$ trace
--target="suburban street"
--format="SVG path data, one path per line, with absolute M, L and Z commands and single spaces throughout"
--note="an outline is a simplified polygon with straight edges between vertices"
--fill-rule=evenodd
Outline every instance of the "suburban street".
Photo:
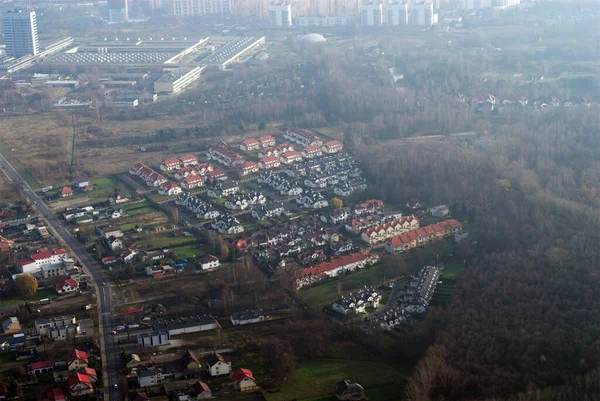
M 120 356 L 117 342 L 111 332 L 114 326 L 112 314 L 113 310 L 111 299 L 110 286 L 105 284 L 104 273 L 99 263 L 71 233 L 63 227 L 61 222 L 52 213 L 43 202 L 0 152 L 0 166 L 17 187 L 21 188 L 23 195 L 47 222 L 48 228 L 52 230 L 63 245 L 69 248 L 73 255 L 87 272 L 91 278 L 97 295 L 97 302 L 99 318 L 100 347 L 102 352 L 105 400 L 115 401 L 122 399 L 119 387 L 119 376 Z

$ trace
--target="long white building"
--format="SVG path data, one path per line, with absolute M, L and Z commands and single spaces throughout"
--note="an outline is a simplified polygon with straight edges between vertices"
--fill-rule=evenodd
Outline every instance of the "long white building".
M 227 14 L 231 13 L 233 6 L 233 0 L 172 0 L 172 7 L 171 11 L 173 15 L 180 16 L 197 16 L 219 14 Z
M 18 9 L 8 11 L 3 14 L 2 25 L 4 38 L 6 45 L 7 55 L 11 57 L 18 58 L 29 55 L 37 56 L 40 50 L 38 37 L 36 15 L 35 11 L 27 11 Z

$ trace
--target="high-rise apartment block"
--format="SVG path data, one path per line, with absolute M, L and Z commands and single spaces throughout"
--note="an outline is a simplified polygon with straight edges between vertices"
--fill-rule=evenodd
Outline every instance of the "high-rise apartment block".
M 109 19 L 109 23 L 120 23 L 127 22 L 129 18 L 128 0 L 107 0 L 107 4 Z
M 4 13 L 2 20 L 4 38 L 6 45 L 7 55 L 12 57 L 19 58 L 28 55 L 38 55 L 40 50 L 38 38 L 36 16 L 35 11 L 27 11 L 19 9 L 14 9 Z
M 172 0 L 172 14 L 179 16 L 196 16 L 220 14 L 228 14 L 232 12 L 233 6 L 233 0 Z
M 423 26 L 431 26 L 437 22 L 437 14 L 434 13 L 434 8 L 432 3 L 418 3 L 413 6 L 412 15 L 414 25 Z
M 361 24 L 367 26 L 378 26 L 383 25 L 383 5 L 377 1 L 373 1 L 371 2 L 363 4 L 361 10 Z
M 270 17 L 271 25 L 276 26 L 292 26 L 292 17 L 291 4 L 286 4 L 280 3 L 271 5 L 270 10 Z
M 409 13 L 408 4 L 404 3 L 398 1 L 390 4 L 387 4 L 385 10 L 385 24 L 395 26 L 400 25 L 408 25 L 409 21 Z

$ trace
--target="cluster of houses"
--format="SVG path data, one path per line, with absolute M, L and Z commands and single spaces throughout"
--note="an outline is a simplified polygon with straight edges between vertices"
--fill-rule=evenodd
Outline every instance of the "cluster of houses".
M 145 164 L 140 162 L 136 162 L 134 166 L 129 169 L 129 173 L 140 178 L 146 182 L 147 186 L 154 187 L 158 187 L 168 181 L 168 179 Z
M 98 380 L 97 371 L 89 366 L 89 358 L 87 353 L 81 350 L 73 349 L 67 356 L 66 361 L 55 362 L 51 360 L 46 360 L 34 362 L 26 367 L 26 374 L 30 376 L 52 375 L 54 383 L 56 387 L 38 397 L 41 400 L 52 400 L 57 401 L 66 399 L 65 395 L 67 394 L 71 397 L 76 397 L 94 394 L 94 385 Z
M 396 236 L 405 233 L 418 229 L 420 224 L 418 219 L 412 215 L 411 216 L 396 218 L 389 220 L 385 218 L 379 221 L 379 224 L 365 229 L 361 234 L 361 239 L 365 242 L 371 245 L 379 243 Z M 368 220 L 368 224 L 373 224 L 373 220 Z M 355 222 L 355 224 L 360 224 L 360 220 L 359 222 Z
M 17 317 L 9 317 L 3 321 L 0 334 L 0 350 L 6 350 L 11 351 L 20 349 L 24 346 L 26 341 L 26 337 L 22 330 L 22 326 L 20 322 Z
M 237 234 L 243 232 L 244 228 L 237 218 L 226 213 L 223 213 L 215 218 L 211 224 L 212 228 L 220 233 L 225 234 Z
M 195 155 L 187 154 L 176 158 L 165 159 L 160 165 L 160 169 L 163 171 L 181 170 L 182 169 L 189 166 L 196 166 L 198 163 L 198 159 Z
M 236 211 L 239 210 L 244 210 L 252 206 L 263 205 L 266 203 L 266 197 L 260 192 L 253 191 L 248 193 L 240 193 L 232 195 L 226 199 L 224 205 L 227 209 Z
M 430 242 L 450 236 L 459 234 L 463 229 L 462 224 L 458 221 L 454 219 L 449 219 L 451 220 L 444 221 L 400 234 L 395 236 L 385 243 L 385 250 L 390 253 L 395 253 L 404 252 L 415 247 L 424 245 Z
M 282 174 L 278 174 L 266 172 L 262 172 L 258 177 L 256 181 L 262 184 L 266 184 L 275 190 L 279 191 L 281 195 L 288 196 L 297 196 L 301 194 L 303 190 L 296 182 L 286 177 Z
M 527 109 L 540 110 L 562 106 L 566 108 L 573 107 L 592 107 L 589 99 L 582 97 L 569 98 L 562 102 L 556 96 L 550 96 L 538 98 L 531 101 L 526 96 L 506 96 L 501 99 L 491 94 L 481 94 L 474 97 L 473 101 L 476 105 L 476 109 L 478 112 L 498 110 L 500 112 L 512 109 L 516 109 L 523 110 Z M 467 103 L 466 97 L 459 93 L 456 98 L 459 103 Z
M 61 316 L 49 318 L 44 318 L 35 320 L 34 323 L 36 334 L 41 338 L 45 338 L 56 341 L 60 341 L 74 338 L 80 334 L 80 327 L 75 316 L 73 315 L 68 315 L 64 316 Z
M 328 206 L 328 202 L 321 193 L 310 189 L 305 191 L 297 199 L 296 197 L 296 202 L 301 206 L 308 209 L 320 209 Z
M 378 307 L 382 297 L 380 293 L 375 288 L 365 288 L 342 297 L 332 304 L 332 309 L 337 312 L 344 315 L 364 313 L 367 313 L 367 308 L 374 310 Z
M 272 202 L 265 205 L 260 205 L 252 209 L 251 214 L 253 218 L 260 220 L 267 218 L 271 218 L 275 217 L 280 216 L 285 212 L 285 208 L 282 202 Z
M 217 183 L 207 190 L 207 195 L 212 198 L 220 198 L 230 196 L 240 192 L 240 187 L 238 181 L 227 181 L 229 182 Z
M 230 378 L 229 387 L 240 392 L 257 390 L 258 386 L 252 372 L 246 368 L 232 369 L 232 362 L 219 353 L 208 353 L 198 354 L 189 350 L 179 354 L 170 354 L 156 360 L 141 360 L 137 354 L 130 354 L 126 366 L 128 373 L 128 378 L 135 380 L 140 388 L 145 391 L 161 389 L 161 391 L 180 400 L 196 400 L 213 398 L 212 388 L 203 380 L 207 379 L 211 380 L 225 378 Z
M 183 206 L 196 215 L 198 219 L 206 220 L 213 219 L 217 217 L 221 214 L 211 203 L 206 202 L 197 196 L 192 195 L 188 192 L 183 192 L 176 198 L 175 203 L 177 205 Z
M 339 257 L 334 258 L 329 261 L 322 262 L 312 267 L 300 269 L 296 272 L 296 285 L 298 289 L 314 284 L 324 279 L 334 277 L 373 265 L 379 261 L 379 256 L 369 251 L 362 251 L 344 255 Z
M 75 178 L 72 186 L 65 186 L 61 187 L 58 191 L 58 196 L 63 198 L 71 196 L 76 192 L 88 192 L 94 189 L 92 185 L 89 178 L 85 175 L 80 175 Z

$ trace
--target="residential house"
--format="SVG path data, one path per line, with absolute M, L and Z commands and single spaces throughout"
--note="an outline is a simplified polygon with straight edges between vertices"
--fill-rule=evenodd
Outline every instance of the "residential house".
M 325 223 L 328 223 L 334 225 L 347 221 L 350 217 L 350 209 L 346 207 L 337 208 L 327 215 L 323 215 L 319 218 Z
M 309 146 L 308 146 L 302 150 L 301 155 L 303 158 L 312 159 L 321 156 L 323 152 L 320 146 L 311 145 Z
M 155 332 L 140 334 L 137 337 L 137 343 L 142 347 L 150 347 L 166 345 L 170 345 L 170 335 L 168 331 L 155 331 Z
M 105 226 L 101 226 L 96 228 L 96 229 L 100 235 L 104 237 L 105 239 L 109 239 L 111 236 L 117 238 L 123 237 L 124 234 L 122 232 L 119 228 L 111 225 L 107 225 Z
M 129 174 L 137 176 L 144 180 L 148 186 L 153 187 L 157 187 L 169 180 L 143 163 L 137 162 L 131 169 L 130 167 Z
M 329 247 L 330 249 L 330 253 L 334 256 L 340 256 L 349 252 L 354 251 L 355 247 L 351 240 L 347 240 L 349 241 L 341 242 L 343 241 L 334 242 L 330 243 Z
M 179 158 L 180 165 L 184 168 L 190 166 L 194 166 L 198 165 L 198 159 L 195 155 L 187 154 L 180 157 Z
M 266 156 L 259 161 L 258 164 L 261 169 L 267 169 L 276 168 L 280 166 L 281 164 L 279 157 L 275 156 Z
M 411 215 L 411 216 L 401 218 L 388 221 L 383 220 L 377 225 L 367 229 L 361 233 L 361 239 L 369 244 L 375 244 L 381 242 L 398 235 L 419 228 L 419 220 L 415 217 Z
M 336 140 L 326 141 L 322 146 L 323 153 L 324 152 L 330 154 L 336 153 L 341 151 L 342 149 L 343 151 L 343 145 L 340 141 Z
M 101 261 L 103 265 L 107 266 L 118 262 L 118 258 L 115 256 L 109 256 L 102 258 L 102 260 Z
M 75 316 L 71 315 L 66 315 L 68 316 L 64 316 L 49 318 L 44 318 L 35 320 L 34 324 L 37 334 L 42 337 L 50 336 L 52 330 L 56 328 L 69 327 L 67 326 L 76 325 L 77 320 Z
M 321 193 L 310 190 L 307 190 L 300 196 L 296 199 L 297 203 L 306 208 L 313 209 L 317 209 L 329 206 L 327 201 L 326 201 Z
M 171 159 L 166 159 L 162 161 L 159 167 L 162 171 L 169 171 L 177 169 L 181 168 L 180 167 L 180 160 L 177 158 L 169 158 Z
M 367 313 L 366 308 L 377 309 L 378 305 L 381 300 L 381 295 L 374 288 L 366 288 L 350 294 L 333 303 L 332 309 L 337 312 L 345 315 L 350 314 Z
M 226 171 L 221 169 L 214 169 L 214 170 L 206 174 L 206 180 L 207 182 L 211 182 L 213 183 L 217 181 L 225 181 L 229 178 Z
M 45 361 L 34 362 L 27 366 L 26 371 L 29 376 L 34 375 L 53 372 L 54 370 L 54 362 L 50 360 L 43 360 Z
M 75 349 L 69 353 L 67 359 L 67 366 L 69 371 L 79 370 L 79 369 L 88 367 L 88 356 L 86 352 Z
M 454 219 L 450 219 L 449 221 L 448 219 L 448 224 L 449 224 L 452 230 L 452 233 L 455 235 L 463 230 L 463 228 L 462 224 L 458 221 Z
M 283 153 L 280 157 L 280 161 L 285 164 L 291 164 L 295 162 L 302 161 L 302 157 L 301 153 L 294 150 L 295 151 L 290 151 Z
M 237 312 L 231 315 L 231 321 L 233 325 L 242 325 L 260 322 L 264 321 L 265 319 L 263 311 L 260 308 L 255 310 L 250 310 L 241 312 Z
M 150 387 L 158 385 L 162 383 L 164 379 L 163 374 L 159 369 L 153 368 L 146 368 L 144 369 L 139 369 L 136 374 L 137 379 L 139 387 L 143 388 Z
M 198 371 L 202 369 L 202 362 L 196 354 L 192 351 L 188 350 L 189 351 L 185 351 L 182 355 L 182 361 L 186 369 L 196 371 Z
M 234 152 L 227 146 L 213 146 L 209 148 L 207 156 L 210 160 L 214 160 L 226 166 L 232 166 L 242 164 L 244 160 L 241 156 Z
M 197 400 L 209 399 L 212 398 L 212 392 L 207 384 L 201 381 L 199 381 L 193 385 L 188 392 L 189 396 Z
M 231 378 L 234 384 L 234 389 L 241 391 L 251 391 L 257 389 L 258 387 L 251 371 L 247 369 L 242 368 L 236 370 L 231 373 Z
M 241 224 L 235 217 L 228 214 L 222 214 L 215 218 L 211 224 L 212 228 L 222 233 L 231 234 L 235 234 L 243 232 L 244 228 Z
M 136 249 L 128 249 L 122 252 L 121 252 L 120 256 L 121 260 L 125 263 L 128 263 L 133 262 L 136 257 L 139 253 Z
M 85 190 L 86 188 L 91 186 L 89 178 L 85 175 L 78 175 L 74 180 L 74 186 L 76 189 Z
M 384 205 L 383 201 L 374 199 L 370 199 L 363 202 L 359 205 L 354 208 L 353 213 L 358 216 L 372 215 L 380 212 L 384 210 Z
M 275 146 L 276 142 L 276 140 L 273 136 L 267 135 L 265 135 L 258 138 L 258 139 L 261 144 L 262 147 L 265 148 Z
M 260 219 L 269 218 L 279 216 L 285 212 L 285 210 L 282 202 L 276 203 L 278 202 L 275 202 L 264 205 L 261 205 L 251 210 L 251 214 L 253 218 Z
M 259 165 L 255 162 L 251 161 L 247 161 L 242 164 L 238 170 L 239 175 L 241 176 L 245 176 L 250 174 L 257 173 L 259 170 Z
M 211 271 L 220 266 L 220 262 L 218 258 L 215 256 L 211 255 L 207 255 L 203 257 L 199 260 L 199 262 L 200 266 L 203 271 Z
M 169 196 L 181 194 L 182 190 L 180 186 L 172 182 L 168 181 L 160 185 L 158 192 L 160 195 Z M 203 185 L 205 180 L 201 179 L 202 183 L 201 185 Z M 189 189 L 189 183 L 187 183 L 187 187 L 185 188 Z M 183 180 L 185 182 L 189 177 Z
M 60 281 L 56 283 L 55 288 L 58 294 L 61 295 L 73 292 L 77 292 L 79 289 L 79 285 L 77 281 L 73 279 L 70 278 L 63 281 Z
M 286 130 L 284 137 L 287 139 L 304 147 L 312 145 L 318 146 L 322 146 L 323 144 L 322 140 L 318 136 L 312 132 L 307 130 L 296 128 L 292 128 Z
M 59 191 L 59 193 L 60 197 L 64 198 L 70 196 L 72 196 L 74 192 L 73 191 L 70 187 L 66 186 L 63 186 Z
M 334 258 L 330 261 L 323 262 L 315 266 L 301 269 L 296 274 L 296 284 L 297 288 L 302 288 L 322 280 L 329 277 L 335 277 L 341 274 L 354 271 L 374 264 L 379 261 L 379 256 L 368 251 L 357 252 Z
M 366 397 L 364 388 L 358 383 L 346 380 L 344 380 L 337 383 L 335 393 L 338 400 L 343 401 L 354 401 L 367 400 L 368 398 Z
M 260 141 L 254 138 L 250 138 L 245 140 L 240 144 L 240 149 L 244 151 L 249 151 L 256 150 L 260 149 L 262 145 Z
M 236 181 L 230 181 L 226 182 L 217 184 L 212 187 L 207 191 L 207 195 L 212 198 L 217 198 L 230 196 L 235 194 L 240 191 L 239 183 Z
M 98 378 L 96 370 L 88 367 L 81 367 L 78 372 L 87 376 L 92 384 L 92 385 L 96 383 L 98 380 Z
M 113 251 L 117 251 L 122 249 L 124 245 L 122 240 L 113 236 L 110 236 L 107 241 L 109 248 Z
M 215 377 L 227 375 L 231 372 L 231 362 L 226 362 L 222 356 L 217 353 L 215 353 L 205 357 L 206 363 L 206 368 L 211 377 Z
M 192 176 L 185 177 L 181 182 L 181 187 L 186 190 L 188 190 L 200 187 L 205 185 L 205 179 L 203 176 L 197 175 L 190 175 Z M 181 190 L 176 193 L 181 193 Z
M 20 333 L 22 329 L 19 321 L 17 317 L 10 317 L 5 320 L 2 323 L 3 334 L 7 335 L 11 335 L 15 334 Z

